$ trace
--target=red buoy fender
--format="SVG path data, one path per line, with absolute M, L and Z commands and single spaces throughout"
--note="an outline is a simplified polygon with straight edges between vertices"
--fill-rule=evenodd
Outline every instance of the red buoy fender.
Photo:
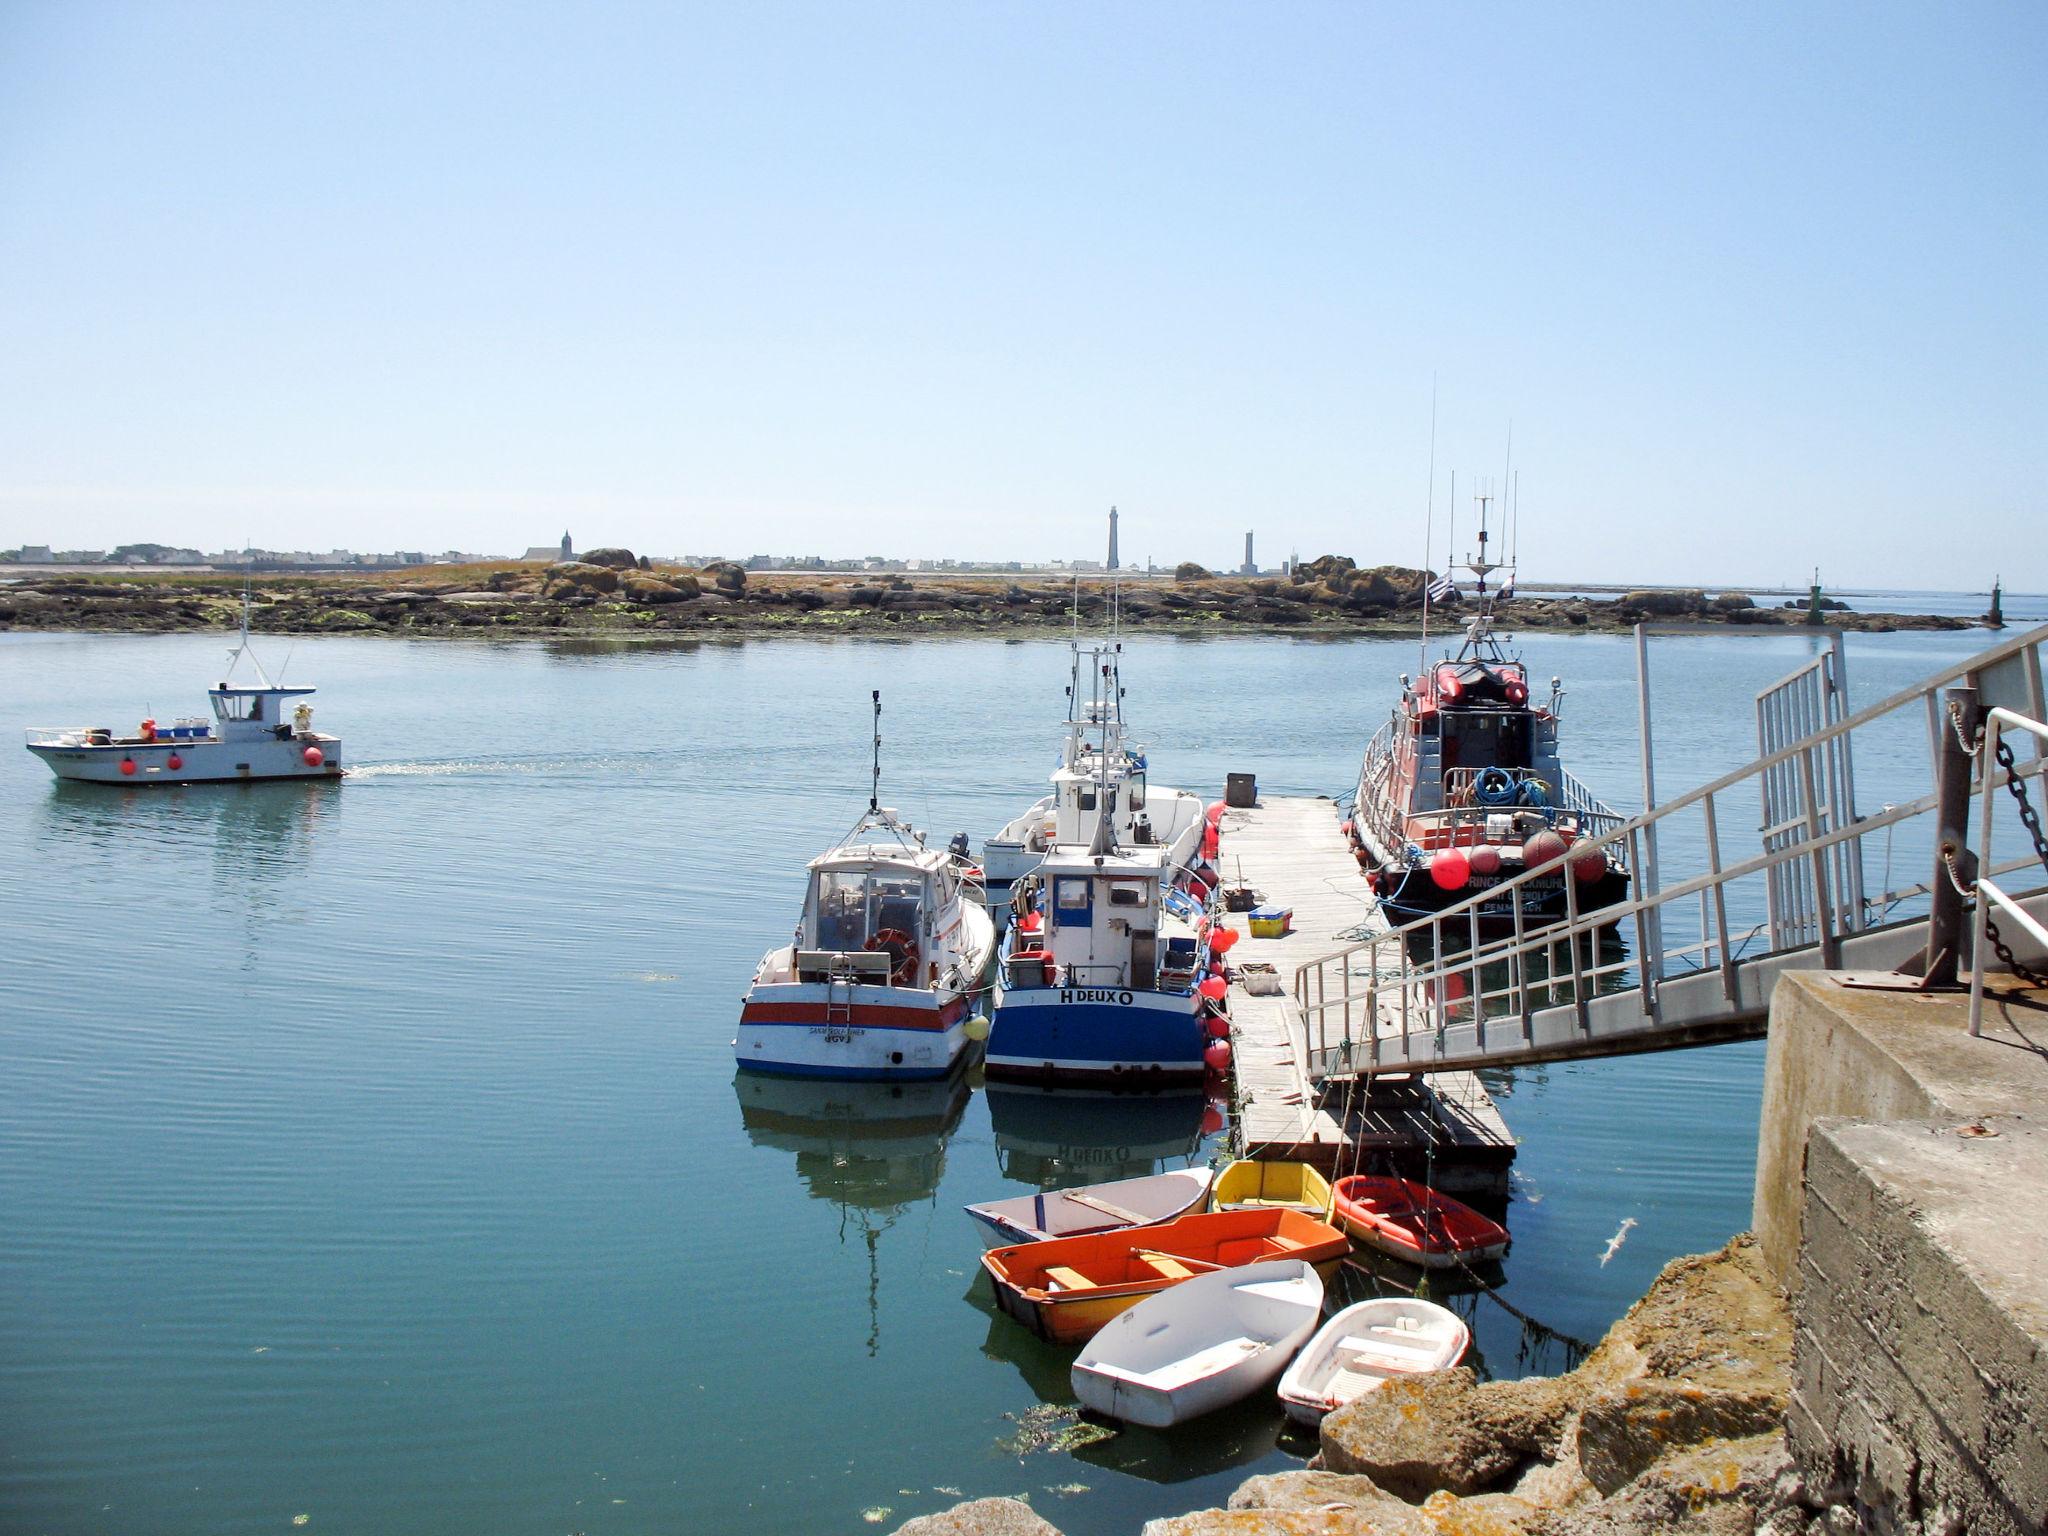
M 176 771 L 182 769 L 184 764 L 181 755 L 173 752 L 167 760 L 167 767 L 171 770 Z
M 1229 1067 L 1232 1056 L 1231 1047 L 1227 1041 L 1219 1039 L 1211 1042 L 1203 1051 L 1203 1059 L 1208 1066 L 1218 1072 L 1224 1071 Z
M 324 762 L 324 754 L 319 747 L 309 745 L 303 750 L 302 758 L 308 767 L 320 767 Z
M 119 765 L 119 770 L 123 776 L 133 776 L 137 771 L 137 765 L 132 758 L 124 758 Z

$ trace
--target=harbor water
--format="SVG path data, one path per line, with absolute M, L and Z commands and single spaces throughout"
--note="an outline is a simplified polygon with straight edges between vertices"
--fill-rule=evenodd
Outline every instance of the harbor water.
M 463 643 L 336 638 L 259 641 L 269 663 L 318 686 L 316 725 L 343 738 L 346 782 L 153 790 L 62 785 L 16 746 L 0 767 L 0 1530 L 47 1533 L 365 1531 L 397 1536 L 880 1530 L 969 1496 L 1022 1494 L 1072 1536 L 1134 1532 L 1145 1517 L 1219 1503 L 1243 1477 L 1308 1455 L 1261 1402 L 1166 1435 L 1131 1430 L 1083 1445 L 1065 1415 L 1067 1358 L 995 1313 L 964 1202 L 1206 1159 L 1219 1139 L 1203 1099 L 1079 1099 L 953 1083 L 899 1088 L 736 1078 L 729 1041 L 753 963 L 794 924 L 806 861 L 851 825 L 867 801 L 869 689 L 884 690 L 883 798 L 942 841 L 964 828 L 978 841 L 1042 791 L 1057 752 L 1067 669 L 1061 640 Z M 1566 1369 L 1674 1255 L 1715 1247 L 1748 1224 L 1762 1046 L 1741 1046 L 1500 1074 L 1489 1080 L 1519 1141 L 1503 1289 L 1453 1299 L 1476 1329 L 1475 1367 L 1497 1376 Z M 1157 781 L 1219 794 L 1226 771 L 1254 771 L 1264 792 L 1344 794 L 1417 649 L 1413 641 L 1129 640 L 1126 707 Z M 162 720 L 199 708 L 227 638 L 0 635 L 0 696 L 14 725 Z M 1735 632 L 1655 641 L 1657 788 L 1671 796 L 1754 755 L 1753 694 L 1815 654 L 1811 636 Z M 1616 806 L 1641 804 L 1633 641 L 1540 635 L 1524 647 L 1533 678 L 1564 677 L 1566 762 Z M 1982 647 L 1976 632 L 1848 636 L 1851 701 L 1866 704 Z M 1857 766 L 1866 808 L 1926 770 L 1864 759 Z

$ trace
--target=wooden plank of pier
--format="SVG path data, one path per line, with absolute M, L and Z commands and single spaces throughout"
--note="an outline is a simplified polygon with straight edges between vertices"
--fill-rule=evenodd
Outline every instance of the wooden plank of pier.
M 1254 996 L 1235 980 L 1229 997 L 1240 1138 L 1247 1157 L 1306 1161 L 1348 1173 L 1373 1153 L 1416 1154 L 1441 1162 L 1440 1187 L 1484 1190 L 1503 1185 L 1515 1144 L 1491 1099 L 1472 1073 L 1445 1073 L 1429 1079 L 1378 1079 L 1369 1096 L 1340 1083 L 1321 1094 L 1309 1078 L 1306 1024 L 1291 992 L 1297 967 L 1388 926 L 1338 826 L 1334 803 L 1326 797 L 1266 797 L 1254 808 L 1228 810 L 1223 817 L 1220 868 L 1226 884 L 1248 884 L 1259 892 L 1263 906 L 1292 908 L 1291 930 L 1279 939 L 1252 938 L 1245 914 L 1228 914 L 1226 924 L 1244 935 L 1229 954 L 1234 967 L 1257 961 L 1275 966 L 1283 987 L 1279 996 Z M 1387 1031 L 1395 1021 L 1383 1018 L 1373 1028 Z

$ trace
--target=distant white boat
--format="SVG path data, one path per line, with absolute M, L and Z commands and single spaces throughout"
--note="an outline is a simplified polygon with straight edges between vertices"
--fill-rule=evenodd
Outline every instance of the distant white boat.
M 1451 1368 L 1462 1359 L 1471 1341 L 1468 1327 L 1456 1315 L 1437 1305 L 1412 1298 L 1395 1297 L 1366 1300 L 1339 1311 L 1316 1334 L 1282 1376 L 1278 1394 L 1290 1419 L 1314 1428 L 1329 1413 L 1379 1387 L 1392 1377 Z
M 1201 1209 L 1210 1191 L 1215 1170 L 1203 1167 L 1178 1169 L 1150 1176 L 1045 1192 L 967 1206 L 966 1210 L 982 1227 L 986 1248 L 1156 1224 Z
M 1083 1405 L 1101 1415 L 1161 1429 L 1205 1414 L 1270 1386 L 1315 1328 L 1323 1303 L 1324 1284 L 1311 1265 L 1298 1259 L 1236 1266 L 1193 1277 L 1149 1297 L 1113 1318 L 1084 1347 L 1070 1371 L 1073 1388 Z
M 189 717 L 162 725 L 145 718 L 133 733 L 121 734 L 107 726 L 28 727 L 26 748 L 47 764 L 58 778 L 71 781 L 141 785 L 293 779 L 332 779 L 343 775 L 340 739 L 312 730 L 311 686 L 286 686 L 272 679 L 250 649 L 248 598 L 245 593 L 239 643 L 231 650 L 228 676 L 209 692 L 213 718 Z M 233 684 L 234 667 L 245 657 L 257 675 L 255 685 Z

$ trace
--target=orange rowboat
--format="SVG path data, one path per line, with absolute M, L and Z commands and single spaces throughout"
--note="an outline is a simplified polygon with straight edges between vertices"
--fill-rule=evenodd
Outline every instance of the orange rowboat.
M 1350 1241 L 1338 1228 L 1288 1208 L 1268 1208 L 1197 1214 L 1157 1225 L 991 1249 L 981 1257 L 1002 1310 L 1051 1342 L 1081 1343 L 1125 1309 L 1194 1275 L 1275 1259 L 1301 1259 L 1327 1275 L 1349 1251 Z
M 1361 1242 L 1391 1256 L 1425 1268 L 1443 1268 L 1498 1259 L 1507 1252 L 1510 1240 L 1505 1228 L 1475 1210 L 1416 1181 L 1391 1177 L 1357 1175 L 1340 1179 L 1333 1187 L 1333 1220 Z

